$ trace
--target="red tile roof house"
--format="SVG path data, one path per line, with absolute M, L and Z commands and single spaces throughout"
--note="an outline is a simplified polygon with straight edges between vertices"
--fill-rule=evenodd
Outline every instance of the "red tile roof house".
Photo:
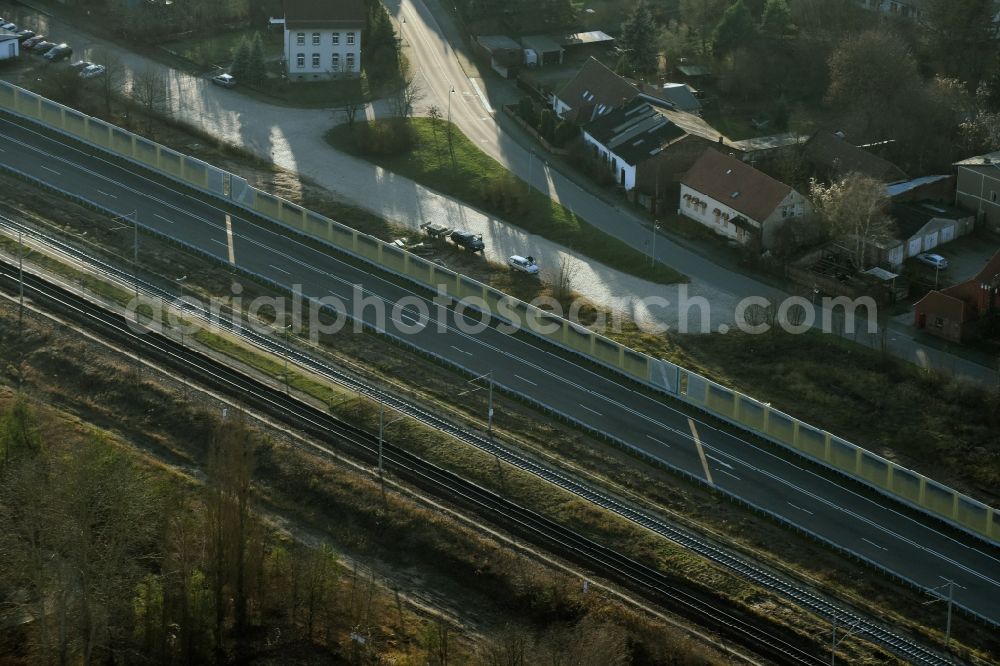
M 915 326 L 937 336 L 956 343 L 962 343 L 977 338 L 980 333 L 980 323 L 984 316 L 990 313 L 1000 313 L 1000 251 L 998 251 L 979 274 L 964 282 L 942 290 L 931 291 L 915 305 Z
M 763 249 L 770 249 L 775 245 L 774 235 L 784 224 L 801 219 L 810 213 L 811 205 L 805 197 L 787 185 L 776 180 L 740 160 L 712 149 L 707 149 L 681 181 L 680 213 L 710 228 L 716 233 L 745 245 L 758 242 Z

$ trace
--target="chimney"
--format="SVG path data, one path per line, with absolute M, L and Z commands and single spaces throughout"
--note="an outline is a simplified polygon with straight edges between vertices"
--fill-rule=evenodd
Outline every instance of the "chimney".
M 724 136 L 720 135 L 718 139 L 718 145 L 722 146 L 723 144 L 724 146 Z

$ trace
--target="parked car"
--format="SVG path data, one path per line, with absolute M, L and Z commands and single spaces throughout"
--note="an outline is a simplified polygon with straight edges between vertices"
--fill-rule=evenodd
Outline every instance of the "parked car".
M 96 78 L 104 74 L 106 70 L 105 66 L 101 65 L 93 65 L 93 64 L 80 71 L 80 77 L 86 79 Z
M 17 30 L 17 25 L 11 22 L 8 22 L 1 25 L 0 24 L 0 28 L 11 31 L 16 32 Z
M 211 78 L 211 81 L 215 84 L 227 88 L 233 88 L 236 84 L 236 79 L 231 75 L 227 73 L 221 73 Z
M 25 42 L 35 36 L 35 32 L 31 30 L 21 30 L 16 33 L 18 38 L 19 43 L 23 44 Z
M 532 256 L 525 257 L 518 255 L 513 255 L 508 258 L 508 264 L 515 270 L 534 275 L 539 273 L 539 267 Z
M 450 240 L 458 246 L 473 252 L 480 252 L 485 249 L 485 245 L 482 239 L 482 236 L 468 231 L 460 230 L 455 230 L 450 235 Z
M 48 51 L 43 55 L 47 60 L 54 62 L 70 58 L 72 56 L 73 50 L 71 47 L 64 43 L 63 43 Z
M 88 67 L 93 66 L 91 65 L 95 64 L 89 61 L 82 60 L 74 62 L 70 65 L 70 68 L 78 72 L 81 72 Z
M 916 260 L 926 265 L 939 270 L 943 270 L 948 268 L 949 264 L 948 260 L 939 254 L 931 253 L 921 253 L 916 256 Z
M 32 49 L 45 40 L 45 35 L 37 35 L 22 43 L 22 47 L 26 49 Z
M 38 55 L 44 55 L 50 50 L 59 45 L 55 43 L 48 41 L 40 41 L 31 48 L 32 52 Z

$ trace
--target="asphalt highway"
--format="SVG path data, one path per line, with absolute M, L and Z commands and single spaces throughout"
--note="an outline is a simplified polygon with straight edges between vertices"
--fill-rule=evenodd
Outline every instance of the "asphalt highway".
M 852 490 L 849 483 L 820 476 L 806 463 L 792 463 L 736 436 L 717 430 L 675 401 L 651 397 L 496 328 L 476 326 L 479 320 L 471 311 L 464 315 L 434 303 L 426 292 L 402 286 L 243 217 L 229 216 L 207 196 L 194 196 L 149 179 L 137 167 L 121 168 L 96 149 L 79 149 L 36 132 L 28 122 L 0 115 L 0 162 L 52 186 L 103 205 L 123 215 L 136 210 L 140 225 L 177 239 L 208 254 L 286 286 L 300 285 L 305 298 L 338 298 L 351 312 L 364 300 L 360 315 L 371 325 L 401 333 L 407 342 L 478 374 L 492 373 L 493 382 L 573 419 L 584 426 L 605 433 L 778 517 L 921 587 L 933 589 L 954 581 L 954 603 L 989 621 L 1000 625 L 1000 552 L 971 538 L 959 541 L 941 532 L 929 518 L 927 524 L 903 514 L 891 500 L 868 498 Z M 379 301 L 387 316 L 378 321 Z

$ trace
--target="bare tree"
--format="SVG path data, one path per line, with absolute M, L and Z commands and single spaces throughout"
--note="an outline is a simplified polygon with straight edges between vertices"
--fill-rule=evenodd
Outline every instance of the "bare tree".
M 529 651 L 531 644 L 531 636 L 525 627 L 514 625 L 506 625 L 486 638 L 480 647 L 480 663 L 486 666 L 524 666 L 528 663 Z
M 222 631 L 225 621 L 225 592 L 229 590 L 234 602 L 235 628 L 238 635 L 246 628 L 248 607 L 247 579 L 248 554 L 254 550 L 250 547 L 254 534 L 251 501 L 252 480 L 255 463 L 255 438 L 246 423 L 241 412 L 229 420 L 218 424 L 209 448 L 208 471 L 209 490 L 208 505 L 211 556 L 216 617 L 215 622 L 216 651 L 222 651 Z
M 894 230 L 894 223 L 886 213 L 887 201 L 883 184 L 876 179 L 856 173 L 852 173 L 828 186 L 813 180 L 810 188 L 814 209 L 831 237 L 842 241 L 852 248 L 852 260 L 859 271 L 867 268 L 869 247 L 878 242 L 890 238 Z
M 341 109 L 345 115 L 348 126 L 353 127 L 356 121 L 359 111 L 364 108 L 365 102 L 359 98 L 354 98 L 345 102 Z
M 402 77 L 401 84 L 390 98 L 390 106 L 394 116 L 400 119 L 410 118 L 413 114 L 415 105 L 424 97 L 424 92 L 422 88 L 412 75 L 407 74 Z
M 135 73 L 131 85 L 130 93 L 133 100 L 143 111 L 146 117 L 147 131 L 151 131 L 153 118 L 165 110 L 167 99 L 167 93 L 165 77 L 159 70 L 148 65 L 143 69 Z
M 576 275 L 578 268 L 578 264 L 569 255 L 562 255 L 555 273 L 552 278 L 551 286 L 553 297 L 557 300 L 561 301 L 572 296 L 573 292 L 573 281 Z
M 98 79 L 100 88 L 99 89 L 104 101 L 106 114 L 110 115 L 112 109 L 111 105 L 115 95 L 120 93 L 124 78 L 125 70 L 122 60 L 116 52 L 106 47 L 102 47 L 95 51 L 93 58 L 93 63 L 105 67 L 105 73 Z

